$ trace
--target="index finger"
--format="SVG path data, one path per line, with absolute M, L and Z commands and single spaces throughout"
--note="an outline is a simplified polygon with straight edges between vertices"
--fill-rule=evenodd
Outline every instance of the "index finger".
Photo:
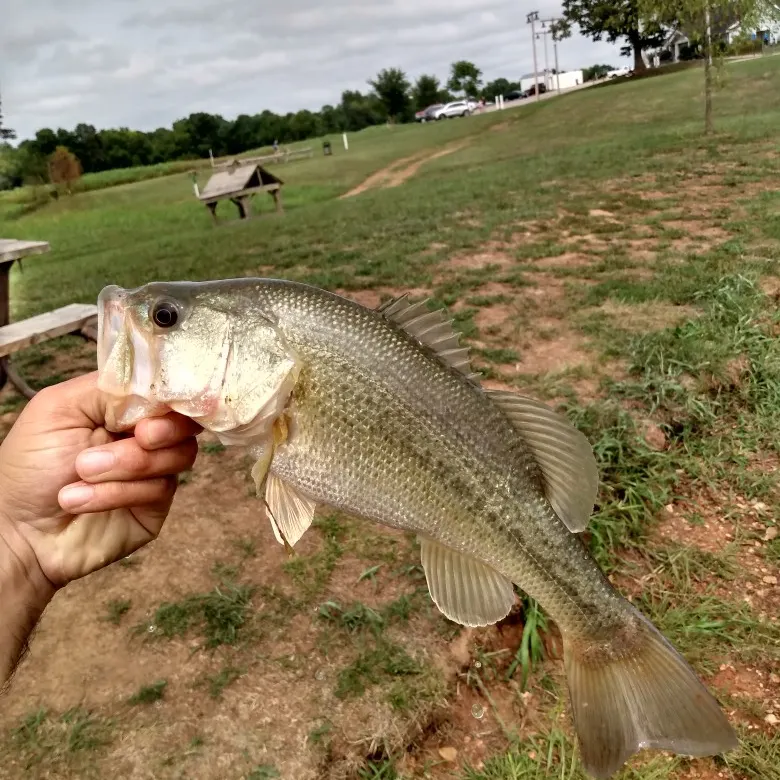
M 204 429 L 192 419 L 175 412 L 171 412 L 165 416 L 145 419 L 140 421 L 135 427 L 134 435 L 141 447 L 147 450 L 155 450 L 173 446 L 188 438 L 196 435 Z

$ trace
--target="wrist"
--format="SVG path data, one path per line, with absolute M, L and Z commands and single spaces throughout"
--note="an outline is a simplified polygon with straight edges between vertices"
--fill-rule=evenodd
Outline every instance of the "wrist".
M 3 514 L 3 508 L 0 500 L 0 609 L 3 615 L 3 620 L 0 626 L 0 688 L 7 681 L 26 650 L 28 640 L 42 614 L 55 592 L 55 588 L 43 573 L 33 550 L 15 527 L 14 523 Z

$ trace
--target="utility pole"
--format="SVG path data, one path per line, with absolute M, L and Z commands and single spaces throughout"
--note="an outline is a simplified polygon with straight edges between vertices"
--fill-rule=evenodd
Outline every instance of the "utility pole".
M 549 33 L 549 31 L 544 29 L 545 27 L 545 22 L 542 22 L 542 32 L 544 43 L 545 66 L 544 73 L 544 80 L 545 92 L 549 89 L 548 83 L 549 65 L 548 55 L 547 36 Z
M 536 51 L 535 40 L 536 42 L 535 27 L 535 23 L 538 19 L 538 10 L 527 14 L 527 23 L 531 23 L 531 33 L 533 50 L 534 68 L 534 88 L 537 102 L 540 98 L 538 83 L 538 71 Z
M 554 46 L 555 69 L 556 75 L 556 90 L 560 95 L 560 85 L 557 42 L 557 32 L 556 23 L 562 20 L 557 18 L 541 19 L 542 29 L 541 35 L 544 35 L 545 51 L 545 88 L 547 89 L 547 75 L 548 70 L 547 63 L 547 35 L 551 34 L 553 38 Z M 549 22 L 550 28 L 545 30 L 545 27 Z

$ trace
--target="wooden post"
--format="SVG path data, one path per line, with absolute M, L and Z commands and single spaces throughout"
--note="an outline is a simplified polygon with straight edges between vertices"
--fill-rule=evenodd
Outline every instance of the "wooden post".
M 281 194 L 281 188 L 276 189 L 271 191 L 271 193 L 275 202 L 275 209 L 277 213 L 283 213 L 283 208 Z
M 13 261 L 0 263 L 0 327 L 7 325 L 9 321 L 10 313 L 10 303 L 9 276 Z M 0 390 L 6 384 L 7 378 L 7 374 L 5 368 L 5 360 L 0 360 Z

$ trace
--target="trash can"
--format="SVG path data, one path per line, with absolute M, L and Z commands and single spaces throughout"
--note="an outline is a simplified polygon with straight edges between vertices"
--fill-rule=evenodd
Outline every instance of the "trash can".
M 330 141 L 327 140 L 323 142 L 323 152 L 325 156 L 331 155 L 332 153 L 331 145 Z

